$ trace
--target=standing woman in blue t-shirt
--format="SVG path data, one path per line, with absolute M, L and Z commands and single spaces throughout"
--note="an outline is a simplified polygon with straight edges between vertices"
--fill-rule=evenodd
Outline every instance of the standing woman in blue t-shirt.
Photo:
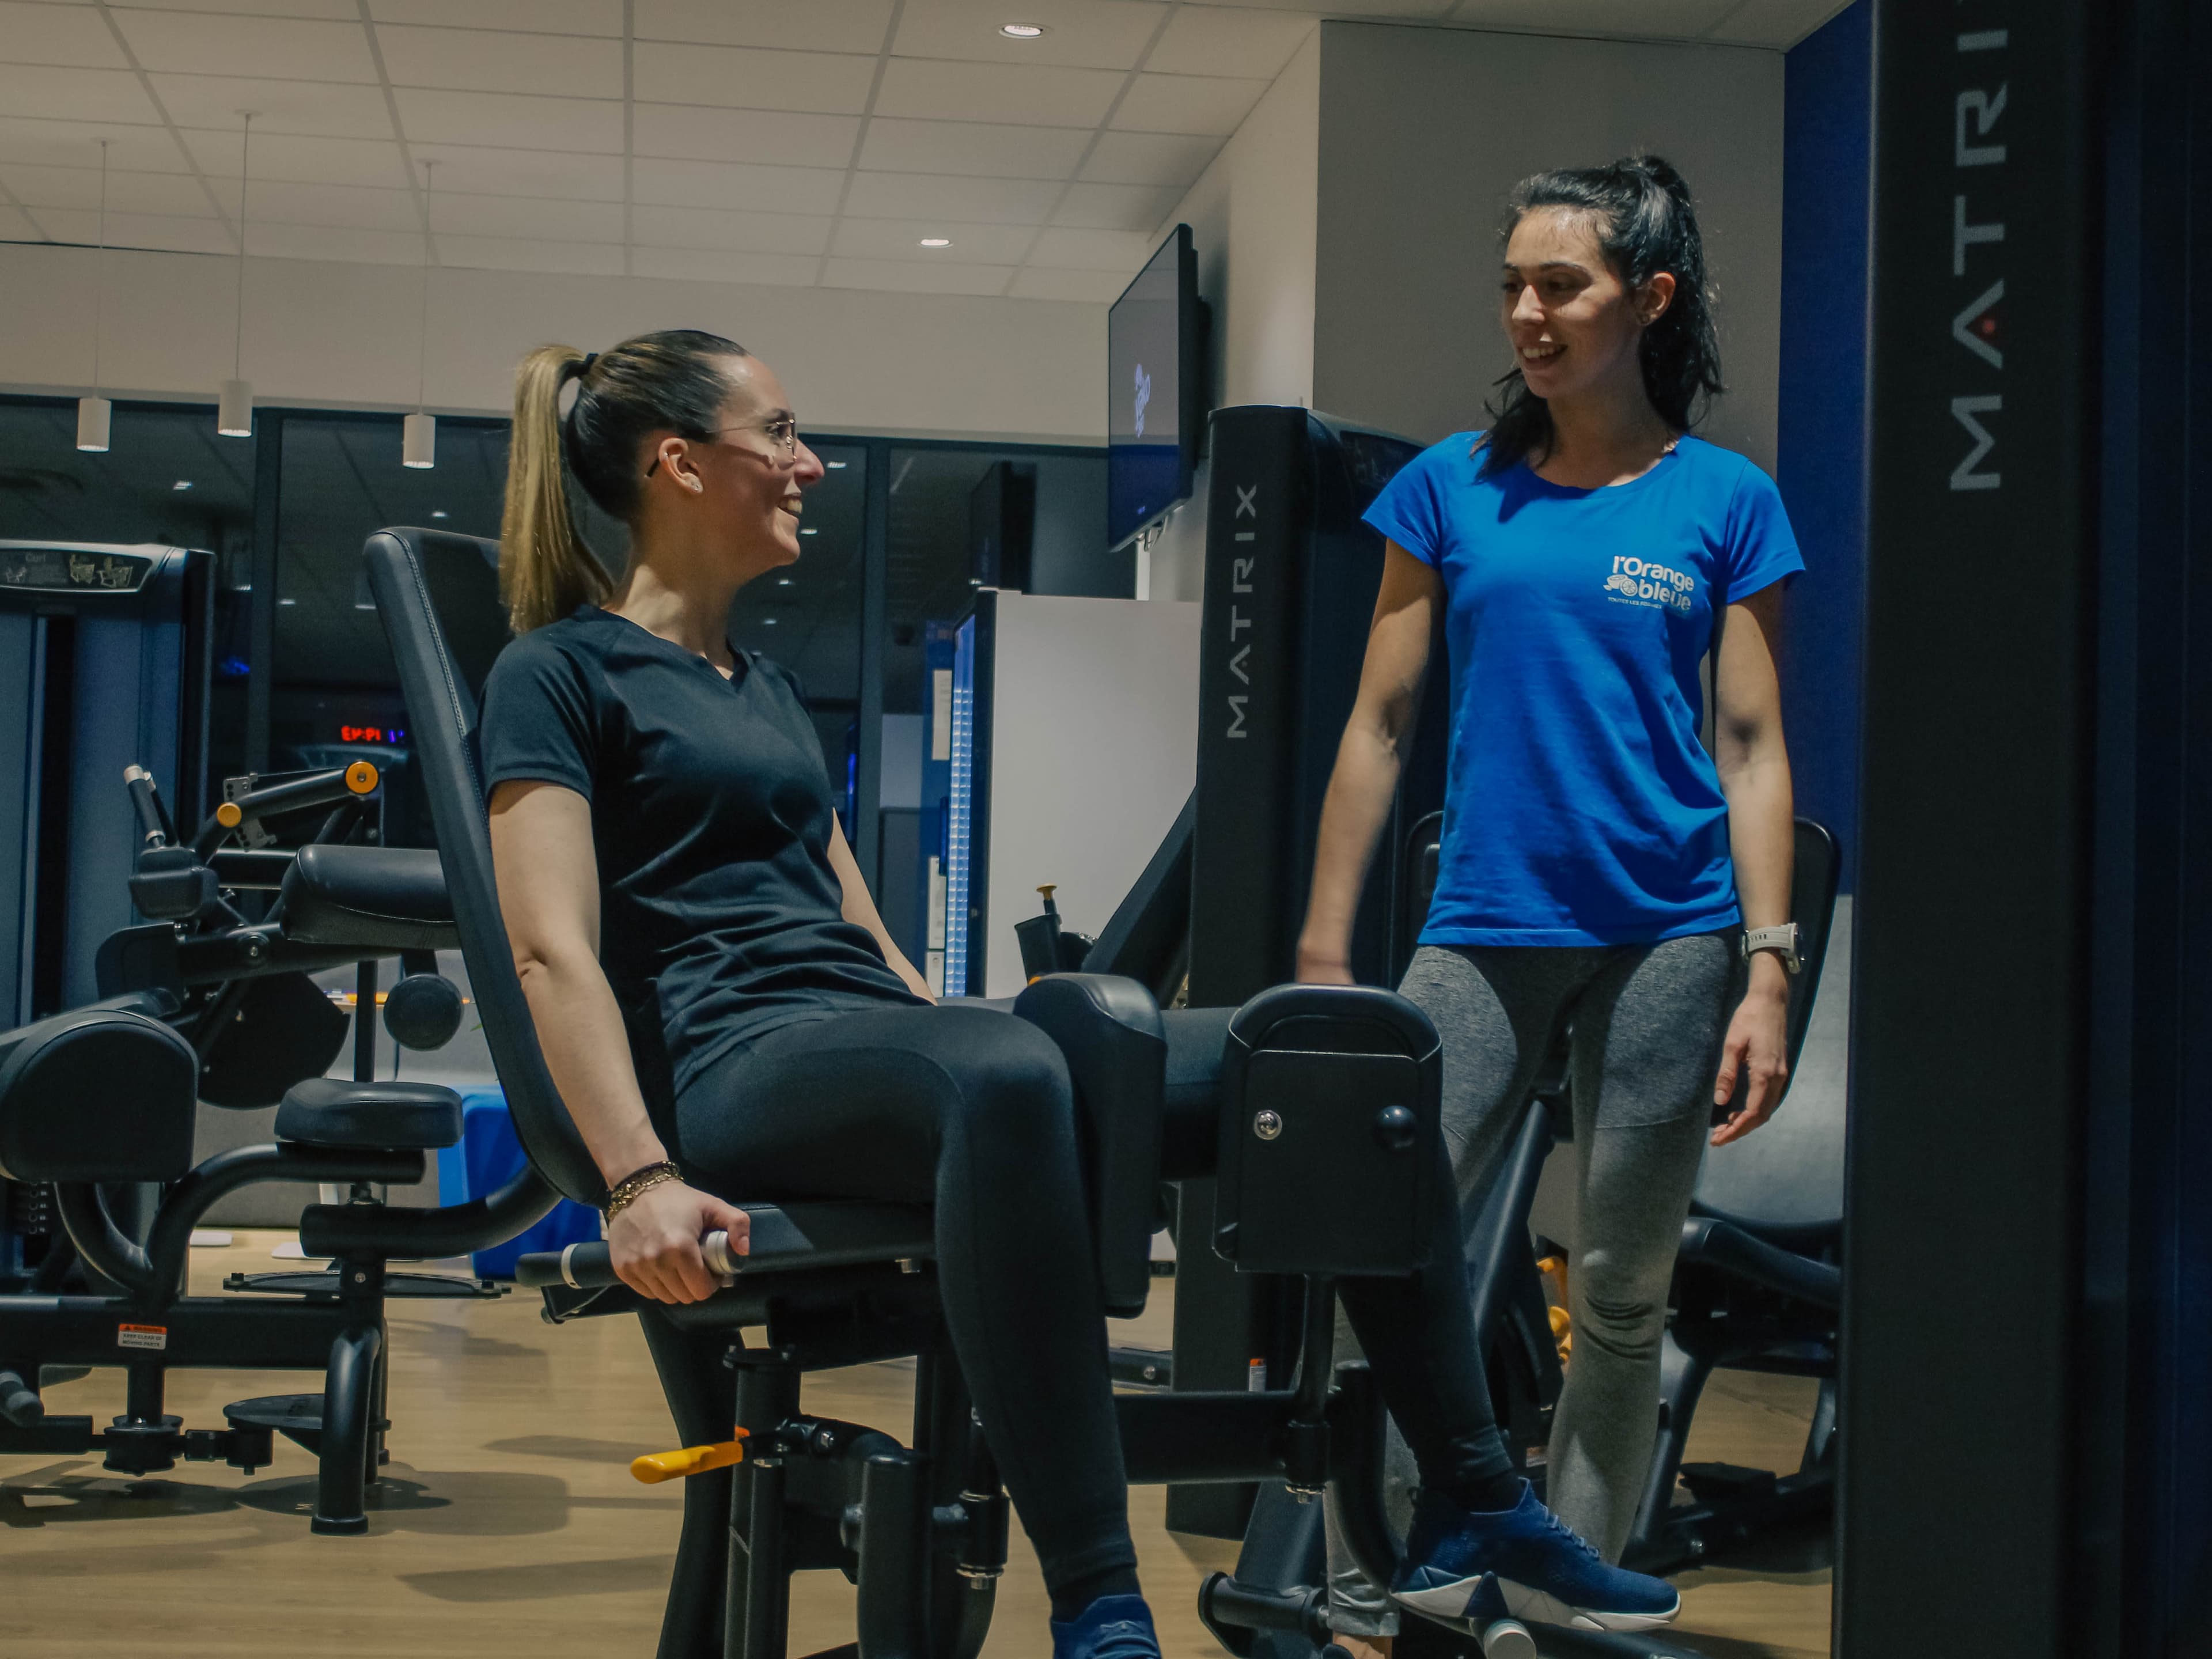
M 1382 493 L 1366 516 L 1389 540 L 1361 684 L 1326 797 L 1298 971 L 1304 981 L 1347 983 L 1351 919 L 1393 799 L 1441 611 L 1451 678 L 1448 787 L 1438 886 L 1402 990 L 1431 1014 L 1444 1042 L 1446 1125 L 1464 1200 L 1484 1191 L 1553 1033 L 1571 1018 L 1579 1221 L 1571 1284 L 1577 1346 L 1550 1443 L 1548 1502 L 1565 1522 L 1617 1560 L 1632 1529 L 1656 1426 L 1660 1341 L 1672 1265 L 1716 1104 L 1731 1109 L 1711 1144 L 1739 1139 L 1766 1120 L 1784 1082 L 1793 807 L 1773 651 L 1784 578 L 1803 567 L 1773 483 L 1745 458 L 1686 435 L 1721 381 L 1701 242 L 1686 185 L 1665 161 L 1644 157 L 1530 178 L 1513 192 L 1499 313 L 1516 360 L 1489 431 L 1458 434 L 1422 453 Z M 1731 1015 L 1726 998 L 1748 927 L 1749 991 Z M 1714 740 L 1704 747 L 1700 665 L 1713 660 Z

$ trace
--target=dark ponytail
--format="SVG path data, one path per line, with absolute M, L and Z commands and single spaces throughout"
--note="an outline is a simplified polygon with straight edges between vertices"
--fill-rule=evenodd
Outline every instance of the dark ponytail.
M 608 581 L 574 523 L 566 491 L 564 468 L 603 511 L 627 523 L 635 513 L 641 485 L 640 445 L 653 432 L 671 431 L 696 443 L 714 441 L 730 387 L 726 365 L 747 355 L 736 343 L 710 333 L 685 330 L 643 334 L 588 357 L 570 346 L 543 345 L 527 355 L 517 369 L 510 459 L 501 532 L 500 574 L 513 629 L 518 635 L 565 617 L 580 605 L 605 598 Z M 564 418 L 558 407 L 562 390 L 572 378 L 579 382 L 575 400 Z
M 1702 241 L 1688 185 L 1672 166 L 1657 156 L 1639 155 L 1600 167 L 1552 171 L 1526 179 L 1513 190 L 1500 240 L 1507 240 L 1527 212 L 1553 207 L 1589 216 L 1606 259 L 1632 291 L 1662 270 L 1674 275 L 1676 288 L 1668 308 L 1642 335 L 1639 351 L 1644 384 L 1652 406 L 1671 429 L 1687 432 L 1701 418 L 1711 398 L 1724 391 L 1713 318 L 1714 294 L 1706 275 Z M 1503 398 L 1489 410 L 1494 420 L 1485 441 L 1484 476 L 1504 472 L 1528 455 L 1548 453 L 1555 435 L 1547 404 L 1528 391 L 1517 365 L 1499 380 Z

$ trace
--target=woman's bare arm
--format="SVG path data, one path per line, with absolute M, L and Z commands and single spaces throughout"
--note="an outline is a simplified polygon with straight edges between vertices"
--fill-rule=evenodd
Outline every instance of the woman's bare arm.
M 1740 906 L 1747 928 L 1776 926 L 1789 921 L 1794 860 L 1794 795 L 1784 733 L 1775 647 L 1779 635 L 1783 586 L 1778 582 L 1729 607 L 1723 627 L 1715 672 L 1715 761 L 1729 809 L 1729 836 Z M 1750 963 L 1750 989 L 1731 1023 L 1716 1085 L 1716 1103 L 1735 1103 L 1734 1113 L 1712 1137 L 1720 1146 L 1749 1133 L 1770 1117 L 1787 1079 L 1786 1019 L 1790 987 L 1787 972 L 1771 952 L 1761 952 Z
M 866 929 L 876 940 L 889 966 L 897 974 L 915 994 L 927 1000 L 935 1000 L 925 979 L 915 970 L 886 929 L 839 822 L 833 813 L 833 830 L 829 847 L 830 862 L 841 884 L 842 915 L 845 920 Z
M 1297 953 L 1297 976 L 1304 982 L 1352 983 L 1350 957 L 1353 922 L 1370 865 L 1389 816 L 1419 708 L 1434 624 L 1443 592 L 1438 572 L 1390 541 L 1355 703 L 1344 732 L 1327 791 L 1318 830 L 1312 887 Z
M 610 1183 L 669 1157 L 648 1116 L 636 1079 L 621 1012 L 599 960 L 599 896 L 589 803 L 574 791 L 549 782 L 509 781 L 496 786 L 490 799 L 489 830 L 501 908 L 516 968 L 550 1073 L 604 1180 Z M 742 1252 L 750 1226 L 742 1212 L 710 1195 L 676 1182 L 648 1191 L 617 1216 L 608 1235 L 617 1272 L 634 1289 L 661 1301 L 702 1300 L 717 1288 L 699 1252 L 698 1240 L 717 1227 L 731 1232 L 732 1249 Z

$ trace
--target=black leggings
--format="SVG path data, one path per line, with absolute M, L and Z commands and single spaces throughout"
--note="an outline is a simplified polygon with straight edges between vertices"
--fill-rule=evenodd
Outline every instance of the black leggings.
M 957 1002 L 841 1013 L 783 1028 L 714 1060 L 677 1099 L 678 1157 L 705 1186 L 738 1199 L 866 1198 L 934 1206 L 939 1285 L 951 1340 L 988 1441 L 1052 1589 L 1136 1561 L 1127 1523 L 1127 1494 L 1079 1161 L 1072 1079 L 1061 1051 L 1041 1030 L 1003 1011 Z M 1441 1249 L 1431 1269 L 1411 1279 L 1344 1280 L 1343 1303 L 1428 1486 L 1455 1491 L 1494 1478 L 1510 1468 L 1476 1358 L 1463 1263 L 1457 1250 Z M 1224 1022 L 1218 1017 L 1168 1015 L 1171 1075 L 1184 1090 L 1218 1063 Z

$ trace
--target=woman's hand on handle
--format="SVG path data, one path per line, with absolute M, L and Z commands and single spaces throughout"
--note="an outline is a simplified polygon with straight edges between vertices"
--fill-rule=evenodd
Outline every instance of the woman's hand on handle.
M 707 1300 L 721 1286 L 705 1262 L 700 1243 L 710 1231 L 726 1231 L 733 1255 L 748 1254 L 750 1222 L 744 1212 L 719 1198 L 674 1180 L 648 1188 L 624 1207 L 609 1225 L 607 1235 L 611 1265 L 622 1282 L 640 1294 L 659 1302 L 688 1304 Z
M 1716 1107 L 1734 1107 L 1727 1118 L 1713 1133 L 1711 1144 L 1719 1147 L 1746 1136 L 1769 1120 L 1780 1100 L 1789 1075 L 1787 1045 L 1788 979 L 1783 966 L 1770 952 L 1754 956 L 1750 989 L 1733 1016 L 1726 1036 L 1714 1093 Z

